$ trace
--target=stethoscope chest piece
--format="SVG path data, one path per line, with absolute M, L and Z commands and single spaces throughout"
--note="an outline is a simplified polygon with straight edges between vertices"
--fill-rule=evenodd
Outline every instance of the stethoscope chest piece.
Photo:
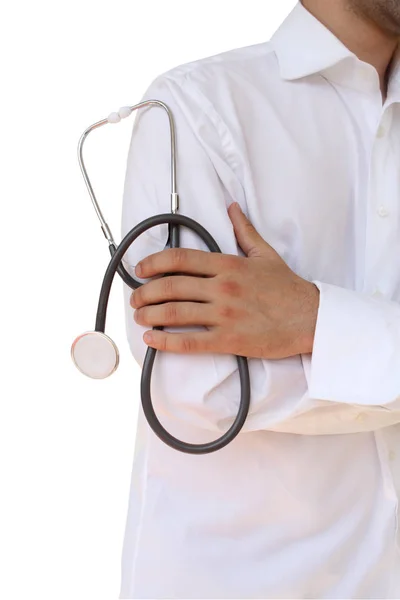
M 119 362 L 119 352 L 117 347 L 113 340 L 104 333 L 96 331 L 88 331 L 77 337 L 72 344 L 71 349 L 71 354 L 73 361 L 78 369 L 87 376 L 94 379 L 105 379 L 117 369 Z

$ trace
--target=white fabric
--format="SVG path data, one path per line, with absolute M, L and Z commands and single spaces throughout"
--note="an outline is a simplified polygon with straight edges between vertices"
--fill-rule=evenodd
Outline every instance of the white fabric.
M 356 57 L 299 3 L 270 41 L 238 49 L 176 67 L 154 80 L 142 99 L 161 99 L 173 110 L 177 131 L 179 212 L 197 220 L 212 233 L 224 253 L 243 254 L 237 244 L 226 206 L 237 200 L 254 225 L 295 272 L 319 286 L 320 302 L 313 353 L 276 360 L 249 359 L 252 390 L 251 411 L 242 434 L 224 450 L 207 456 L 188 456 L 166 447 L 147 426 L 140 407 L 140 389 L 127 390 L 139 408 L 139 422 L 122 559 L 121 598 L 400 598 L 400 536 L 398 527 L 400 483 L 400 68 L 397 58 L 384 107 L 376 70 Z M 214 439 L 229 427 L 237 411 L 240 388 L 236 358 L 229 355 L 184 355 L 157 353 L 151 389 L 155 408 L 167 429 L 184 440 L 197 443 Z M 122 236 L 145 217 L 170 211 L 169 132 L 168 119 L 163 109 L 146 107 L 136 118 L 127 163 L 122 216 Z M 132 267 L 143 257 L 163 249 L 167 239 L 166 224 L 144 234 L 124 256 Z M 131 290 L 124 284 L 127 337 L 134 359 L 142 366 L 147 347 L 141 337 L 148 328 L 135 323 L 129 301 Z M 208 250 L 192 231 L 181 229 L 181 246 Z

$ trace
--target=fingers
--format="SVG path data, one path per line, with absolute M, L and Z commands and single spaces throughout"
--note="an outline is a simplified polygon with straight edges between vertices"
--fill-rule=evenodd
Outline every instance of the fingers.
M 170 302 L 162 304 L 146 306 L 135 310 L 134 314 L 134 318 L 137 323 L 144 326 L 179 326 L 193 325 L 200 326 L 211 326 L 216 324 L 216 317 L 211 304 L 191 302 Z
M 166 332 L 156 330 L 145 333 L 146 339 L 146 344 L 158 350 L 166 352 L 172 352 L 182 354 L 209 353 L 222 353 L 222 349 L 218 344 L 216 334 L 210 331 L 190 333 L 176 333 Z
M 140 261 L 135 268 L 136 274 L 141 278 L 149 278 L 159 274 L 174 272 L 190 273 L 196 275 L 204 275 L 212 277 L 231 268 L 235 268 L 237 262 L 241 261 L 241 257 L 218 253 L 182 248 L 169 248 L 149 256 Z
M 148 282 L 135 290 L 131 295 L 130 305 L 134 308 L 139 308 L 146 305 L 152 304 L 156 304 L 173 300 L 181 300 L 201 302 L 207 302 L 211 301 L 212 297 L 210 286 L 211 281 L 204 278 L 196 277 L 174 275 L 161 278 Z

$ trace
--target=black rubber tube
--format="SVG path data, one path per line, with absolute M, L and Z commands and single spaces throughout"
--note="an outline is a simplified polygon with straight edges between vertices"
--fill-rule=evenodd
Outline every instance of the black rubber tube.
M 157 436 L 167 445 L 181 452 L 192 454 L 204 454 L 213 452 L 221 449 L 231 442 L 240 432 L 246 420 L 250 405 L 250 382 L 248 364 L 246 357 L 236 356 L 237 360 L 241 386 L 241 392 L 238 413 L 232 426 L 219 438 L 212 442 L 201 444 L 191 444 L 180 440 L 171 435 L 162 425 L 155 414 L 151 398 L 151 375 L 157 350 L 148 346 L 144 361 L 141 379 L 141 397 L 143 410 L 150 427 Z M 185 226 L 197 233 L 205 243 L 211 252 L 221 252 L 220 248 L 210 233 L 197 222 L 186 216 L 178 214 L 168 213 L 150 217 L 140 223 L 127 233 L 117 248 L 111 247 L 109 251 L 113 254 L 104 276 L 100 294 L 96 318 L 95 331 L 105 333 L 106 314 L 112 282 L 117 271 L 130 288 L 136 289 L 143 284 L 132 278 L 123 267 L 121 263 L 123 256 L 131 244 L 143 233 L 153 227 L 163 224 L 169 224 L 169 238 L 174 247 L 178 247 L 179 241 L 179 226 Z M 163 326 L 157 326 L 152 329 L 162 330 Z

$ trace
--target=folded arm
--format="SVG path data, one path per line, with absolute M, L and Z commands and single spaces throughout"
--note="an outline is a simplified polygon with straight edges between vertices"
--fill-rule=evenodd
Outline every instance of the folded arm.
M 304 434 L 342 433 L 371 430 L 400 421 L 400 407 L 395 404 L 400 392 L 399 375 L 393 372 L 399 353 L 400 323 L 400 308 L 392 303 L 378 303 L 346 290 L 328 295 L 325 291 L 333 287 L 314 282 L 323 288 L 312 355 L 298 355 L 278 360 L 249 359 L 252 396 L 250 413 L 243 431 L 268 430 Z M 200 222 L 217 241 L 224 253 L 241 254 L 226 208 L 231 201 L 239 201 L 243 206 L 243 191 L 235 172 L 232 156 L 229 152 L 227 130 L 210 105 L 199 101 L 199 93 L 191 83 L 184 78 L 178 83 L 164 76 L 154 81 L 142 99 L 162 99 L 171 109 L 175 120 L 177 144 L 177 188 L 180 198 L 180 212 Z M 240 384 L 236 358 L 230 355 L 199 354 L 185 355 L 158 352 L 153 370 L 152 395 L 155 410 L 159 416 L 211 431 L 221 433 L 229 427 L 236 415 L 240 396 Z M 170 153 L 168 120 L 164 110 L 157 107 L 147 107 L 139 110 L 135 120 L 128 156 L 123 199 L 121 231 L 123 237 L 135 225 L 149 216 L 170 211 Z M 133 276 L 133 266 L 145 256 L 163 250 L 167 241 L 168 225 L 161 225 L 143 234 L 126 252 L 124 262 Z M 132 290 L 123 283 L 127 337 L 131 351 L 137 363 L 142 366 L 147 347 L 142 336 L 147 329 L 134 321 L 129 299 Z M 370 312 L 373 319 L 359 321 L 359 326 L 364 332 L 362 348 L 348 341 L 348 327 L 338 327 L 343 309 L 355 328 L 364 303 L 376 307 Z M 201 239 L 190 230 L 181 227 L 181 246 L 208 251 Z M 370 380 L 357 386 L 366 356 Z M 363 421 L 357 418 L 361 411 L 368 414 L 368 419 Z M 186 329 L 165 327 L 165 331 L 178 332 Z M 339 346 L 344 346 L 345 356 L 339 357 Z M 349 378 L 354 367 L 356 371 L 355 380 Z M 205 329 L 201 327 L 191 327 L 192 331 Z M 379 392 L 384 378 L 384 391 Z

